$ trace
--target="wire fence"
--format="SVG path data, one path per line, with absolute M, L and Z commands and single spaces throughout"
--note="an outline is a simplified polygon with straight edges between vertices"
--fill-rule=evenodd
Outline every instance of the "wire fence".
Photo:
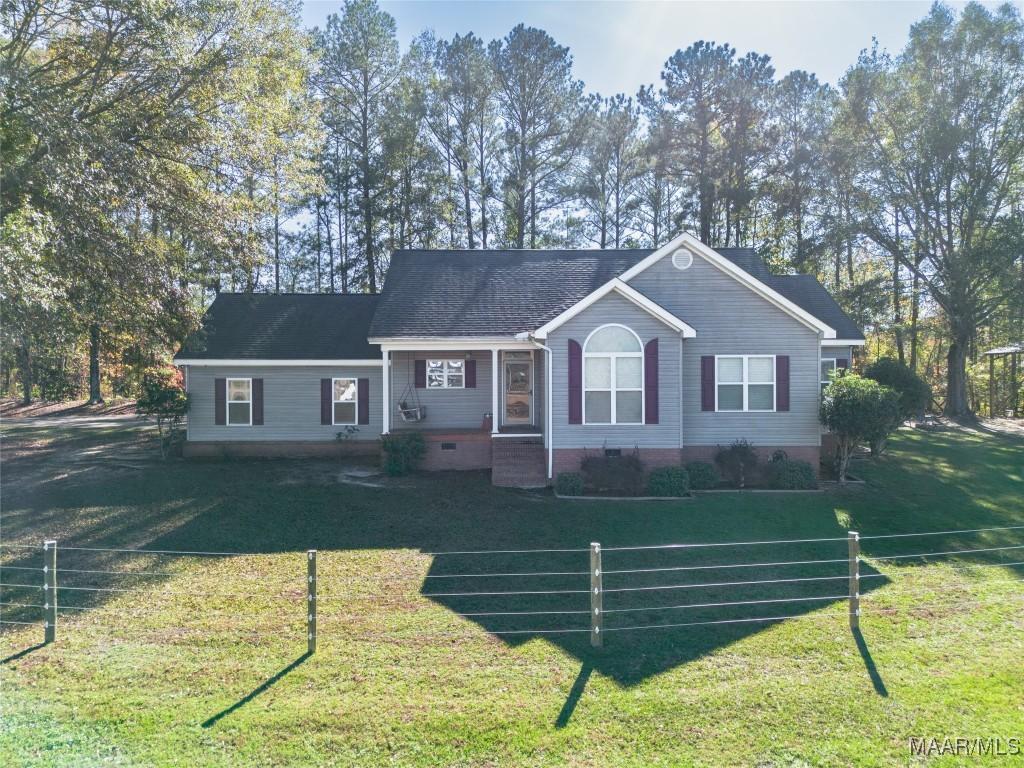
M 589 636 L 592 646 L 603 647 L 606 634 L 772 624 L 803 619 L 828 622 L 844 617 L 857 630 L 863 611 L 886 616 L 920 606 L 944 608 L 951 593 L 973 585 L 961 577 L 922 587 L 913 581 L 914 564 L 947 562 L 956 566 L 952 575 L 967 576 L 995 567 L 1009 570 L 1008 578 L 984 578 L 980 584 L 1018 587 L 1024 582 L 1024 560 L 1012 559 L 1024 546 L 1012 541 L 961 546 L 915 547 L 908 544 L 924 537 L 1006 535 L 1024 525 L 971 529 L 832 537 L 606 546 L 425 552 L 430 571 L 412 568 L 407 573 L 335 572 L 329 552 L 326 570 L 317 568 L 318 551 L 309 550 L 283 580 L 262 571 L 259 559 L 249 571 L 233 567 L 221 575 L 211 563 L 239 564 L 239 558 L 264 558 L 267 553 L 65 546 L 50 540 L 38 545 L 0 543 L 0 624 L 12 632 L 40 626 L 46 643 L 56 641 L 58 630 L 120 641 L 124 631 L 173 643 L 189 638 L 275 642 L 291 633 L 305 635 L 308 653 L 315 652 L 321 624 L 341 639 L 467 638 L 484 634 L 496 636 Z M 199 626 L 166 626 L 171 601 L 186 601 Z M 447 609 L 403 630 L 404 616 L 433 605 Z M 886 583 L 896 583 L 902 607 L 880 605 Z M 369 619 L 375 609 L 388 611 L 388 629 Z M 992 605 L 1010 605 L 1024 595 L 1012 590 Z M 751 556 L 747 548 L 777 549 L 782 555 Z M 353 591 L 353 582 L 383 586 L 380 591 Z M 861 545 L 868 540 L 881 552 L 862 553 Z M 705 562 L 714 553 L 726 553 L 724 561 Z M 207 563 L 198 570 L 189 566 L 194 558 Z M 988 605 L 974 600 L 960 606 Z

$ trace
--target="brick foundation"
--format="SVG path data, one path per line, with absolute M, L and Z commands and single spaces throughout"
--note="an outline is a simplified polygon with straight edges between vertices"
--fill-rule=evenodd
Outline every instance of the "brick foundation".
M 182 447 L 182 455 L 187 458 L 283 458 L 310 457 L 379 456 L 381 451 L 380 441 L 375 440 L 358 441 L 186 441 Z
M 426 453 L 419 468 L 429 471 L 489 469 L 492 464 L 492 449 L 490 432 L 461 432 L 448 434 L 428 433 L 424 435 L 426 446 Z M 442 444 L 446 446 L 455 446 L 453 450 L 442 449 Z

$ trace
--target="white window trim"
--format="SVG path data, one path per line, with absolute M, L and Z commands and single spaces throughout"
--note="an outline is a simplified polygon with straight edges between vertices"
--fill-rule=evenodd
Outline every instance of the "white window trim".
M 821 375 L 821 366 L 823 363 L 831 361 L 832 365 L 832 372 L 834 373 L 837 369 L 838 358 L 832 357 L 821 357 L 819 363 L 819 378 Z M 832 382 L 831 381 L 822 379 L 819 383 L 819 388 L 822 388 Z
M 225 425 L 232 427 L 243 427 L 252 426 L 253 407 L 252 398 L 252 378 L 233 377 L 235 378 L 225 378 Z M 232 402 L 237 404 L 244 402 L 248 404 L 249 420 L 245 423 L 232 423 L 230 419 L 230 406 Z M 248 383 L 249 393 L 249 399 L 245 401 L 231 401 L 230 396 L 231 382 L 237 382 L 243 381 Z
M 745 355 L 733 354 L 715 355 L 715 411 L 721 413 L 777 413 L 777 356 L 757 354 Z M 729 409 L 723 410 L 719 408 L 719 359 L 730 359 L 741 358 L 743 362 L 743 382 L 722 382 L 723 385 L 742 385 L 743 397 L 743 406 L 742 410 Z M 772 362 L 772 409 L 750 409 L 748 401 L 748 386 L 766 386 L 769 382 L 749 382 L 749 376 L 748 363 L 750 358 L 771 358 Z
M 466 365 L 467 360 L 458 358 L 447 358 L 435 357 L 433 358 L 426 358 L 425 362 L 426 366 L 426 389 L 432 389 L 436 390 L 447 389 L 465 389 Z M 444 382 L 442 386 L 431 386 L 430 379 L 430 361 L 441 361 L 444 365 Z M 457 386 L 449 385 L 449 364 L 454 362 L 462 362 L 462 367 L 461 372 L 462 384 Z
M 348 426 L 358 424 L 359 400 L 358 385 L 358 377 L 349 376 L 332 377 L 331 386 L 332 399 L 331 406 L 332 426 Z M 351 381 L 355 382 L 355 397 L 352 401 L 346 400 L 339 400 L 335 399 L 335 383 L 339 381 Z M 335 406 L 338 403 L 351 403 L 354 405 L 353 418 L 352 422 L 338 422 L 335 415 L 336 411 Z
M 616 323 L 608 323 L 595 328 L 587 337 L 583 344 L 582 367 L 581 375 L 582 381 L 582 425 L 601 426 L 642 426 L 646 424 L 645 401 L 645 387 L 644 344 L 635 331 L 624 325 Z M 590 340 L 597 332 L 610 327 L 623 328 L 635 337 L 639 345 L 639 353 L 590 353 L 586 351 Z M 636 358 L 640 360 L 641 384 L 639 388 L 616 388 L 616 361 L 618 357 L 627 358 Z M 640 392 L 641 415 L 639 422 L 617 422 L 616 395 L 618 391 L 627 392 Z M 588 391 L 610 393 L 610 410 L 611 420 L 607 422 L 588 422 L 586 411 L 586 395 Z M 588 358 L 610 358 L 610 388 L 596 387 L 587 387 L 586 362 Z

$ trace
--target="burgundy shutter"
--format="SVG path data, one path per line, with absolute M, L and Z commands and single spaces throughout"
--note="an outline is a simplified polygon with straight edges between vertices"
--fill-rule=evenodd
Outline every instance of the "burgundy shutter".
M 226 378 L 215 378 L 215 425 L 226 425 Z
M 790 410 L 790 357 L 781 355 L 776 357 L 776 410 L 782 412 L 786 412 Z
M 362 425 L 369 424 L 369 378 L 359 378 L 357 381 L 358 411 L 357 422 Z
M 568 420 L 570 424 L 582 424 L 582 400 L 583 396 L 582 387 L 582 348 L 576 340 L 568 339 Z
M 474 359 L 470 359 L 465 361 L 465 388 L 477 388 L 477 361 Z
M 715 356 L 701 356 L 701 411 L 715 411 Z
M 333 422 L 332 414 L 333 402 L 333 394 L 332 390 L 333 384 L 331 378 L 323 378 L 320 380 L 321 400 L 320 407 L 321 425 L 331 425 Z
M 414 360 L 414 386 L 418 389 L 426 387 L 426 360 Z
M 837 371 L 842 371 L 842 373 L 845 373 L 849 366 L 849 359 L 836 359 L 836 365 Z
M 264 425 L 264 379 L 255 377 L 252 381 L 252 425 Z
M 659 378 L 658 339 L 654 338 L 647 343 L 644 348 L 644 390 L 645 424 L 659 424 L 658 404 L 659 400 Z

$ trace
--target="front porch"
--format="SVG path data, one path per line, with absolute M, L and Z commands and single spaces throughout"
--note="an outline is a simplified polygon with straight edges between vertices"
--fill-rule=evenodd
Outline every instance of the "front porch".
M 423 435 L 428 449 L 422 466 L 428 470 L 491 469 L 494 484 L 525 487 L 544 486 L 547 482 L 545 352 L 532 343 L 516 341 L 483 349 L 458 346 L 454 344 L 381 344 L 384 358 L 384 433 L 415 431 Z

